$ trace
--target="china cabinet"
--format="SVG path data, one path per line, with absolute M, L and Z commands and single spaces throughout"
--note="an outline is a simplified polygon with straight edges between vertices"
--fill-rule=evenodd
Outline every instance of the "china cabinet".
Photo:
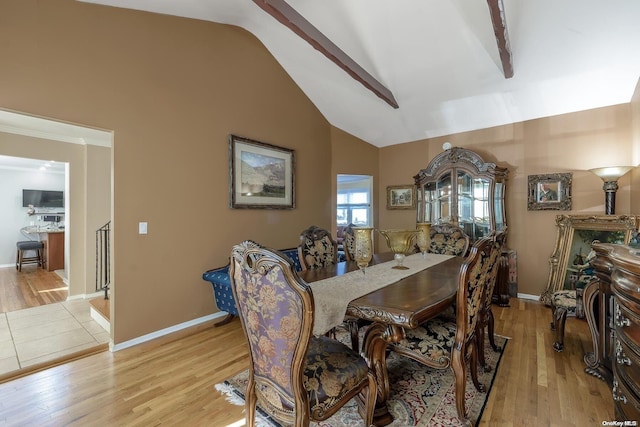
M 470 150 L 459 147 L 452 147 L 435 156 L 427 166 L 414 177 L 417 193 L 417 222 L 429 222 L 433 224 L 451 223 L 460 227 L 467 233 L 473 242 L 495 231 L 501 231 L 507 228 L 505 208 L 505 187 L 508 173 L 508 169 L 483 160 L 481 156 Z M 509 283 L 496 283 L 495 295 L 501 305 L 507 305 L 509 296 Z

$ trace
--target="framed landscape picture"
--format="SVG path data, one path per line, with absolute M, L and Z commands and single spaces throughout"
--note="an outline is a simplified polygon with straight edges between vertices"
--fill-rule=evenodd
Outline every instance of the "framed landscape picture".
M 416 206 L 416 190 L 414 185 L 401 185 L 397 186 L 387 186 L 387 209 L 414 209 Z
M 293 150 L 233 135 L 229 136 L 230 169 L 230 208 L 269 209 L 295 209 L 295 159 Z

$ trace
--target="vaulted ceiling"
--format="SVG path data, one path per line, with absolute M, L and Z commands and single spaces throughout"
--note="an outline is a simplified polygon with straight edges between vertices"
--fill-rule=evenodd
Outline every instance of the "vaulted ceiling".
M 87 2 L 192 18 L 240 26 L 251 32 L 261 41 L 331 124 L 379 147 L 561 114 L 629 102 L 640 76 L 640 0 L 403 0 L 81 0 Z

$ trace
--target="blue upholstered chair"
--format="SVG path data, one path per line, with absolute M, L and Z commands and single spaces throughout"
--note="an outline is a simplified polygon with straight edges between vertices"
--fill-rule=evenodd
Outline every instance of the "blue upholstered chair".
M 228 323 L 234 319 L 238 314 L 231 287 L 231 283 L 229 275 L 229 263 L 225 266 L 209 270 L 202 274 L 203 280 L 210 282 L 213 288 L 214 299 L 219 310 L 227 312 L 227 316 L 221 321 L 215 324 L 215 326 L 220 326 Z M 298 255 L 298 248 L 291 248 L 281 251 L 292 260 L 296 271 L 301 271 L 302 269 Z
M 232 288 L 249 348 L 250 362 L 245 404 L 246 423 L 249 427 L 255 425 L 256 404 L 282 424 L 297 427 L 307 427 L 310 421 L 321 421 L 330 417 L 360 393 L 363 397 L 365 427 L 372 424 L 377 392 L 375 377 L 363 357 L 342 343 L 326 336 L 313 336 L 314 308 L 313 293 L 308 285 L 295 273 L 293 263 L 282 253 L 261 246 L 254 242 L 247 241 L 233 247 L 230 271 Z

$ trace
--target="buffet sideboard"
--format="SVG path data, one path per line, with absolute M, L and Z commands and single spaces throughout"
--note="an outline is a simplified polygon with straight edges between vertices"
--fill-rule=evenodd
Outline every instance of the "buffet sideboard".
M 594 341 L 594 354 L 586 354 L 587 372 L 601 374 L 603 379 L 610 381 L 614 403 L 616 420 L 640 420 L 640 249 L 618 244 L 593 244 L 597 255 L 593 263 L 598 279 L 589 284 L 585 291 L 585 309 Z

